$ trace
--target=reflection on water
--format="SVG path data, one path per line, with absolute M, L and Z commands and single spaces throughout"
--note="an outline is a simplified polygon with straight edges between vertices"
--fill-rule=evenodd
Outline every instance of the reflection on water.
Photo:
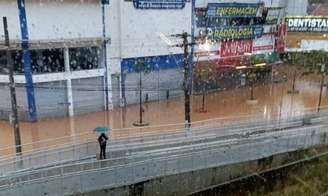
M 250 104 L 245 101 L 249 98 L 250 91 L 247 87 L 233 90 L 211 93 L 206 96 L 206 101 L 207 113 L 202 113 L 198 112 L 202 105 L 202 96 L 194 96 L 192 100 L 192 121 L 198 121 L 215 118 L 242 115 L 260 115 L 267 120 L 279 115 L 283 118 L 302 114 L 305 108 L 314 108 L 318 106 L 319 86 L 319 77 L 308 76 L 300 79 L 296 84 L 296 89 L 300 90 L 300 94 L 288 94 L 287 90 L 291 89 L 291 82 L 286 82 L 259 86 L 255 87 L 254 95 L 257 100 L 257 104 Z M 110 134 L 114 136 L 123 135 L 142 134 L 141 129 L 132 127 L 132 123 L 138 120 L 139 109 L 138 105 L 134 105 L 121 108 L 116 108 L 112 111 L 106 112 L 100 112 L 81 115 L 70 118 L 62 118 L 43 120 L 36 123 L 20 123 L 21 130 L 22 144 L 26 144 L 48 139 L 55 138 L 68 137 L 57 140 L 53 143 L 58 144 L 72 141 L 80 142 L 87 138 L 92 137 L 92 130 L 98 126 L 110 126 L 114 129 L 131 128 L 127 130 L 122 130 L 114 131 Z M 184 110 L 183 97 L 168 100 L 158 101 L 145 104 L 144 120 L 152 125 L 184 123 Z M 0 149 L 9 146 L 13 146 L 14 140 L 13 132 L 10 125 L 6 122 L 0 122 Z M 35 144 L 24 147 L 23 150 L 30 150 L 44 146 L 55 145 L 48 142 L 49 143 Z M 327 94 L 326 88 L 324 88 L 322 102 L 322 106 L 328 105 Z M 13 149 L 2 150 L 0 154 L 12 153 Z M 78 135 L 78 137 L 69 137 Z

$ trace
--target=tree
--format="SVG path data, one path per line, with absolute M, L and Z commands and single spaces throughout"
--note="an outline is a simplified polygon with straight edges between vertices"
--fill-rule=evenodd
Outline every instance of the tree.
M 261 67 L 257 67 L 257 65 L 261 65 L 261 63 L 264 67 L 266 64 L 266 60 L 264 57 L 260 57 L 256 55 L 251 55 L 248 61 L 242 63 L 246 63 L 247 67 L 246 72 L 246 79 L 249 86 L 250 84 L 250 96 L 249 101 L 255 101 L 256 99 L 254 96 L 254 87 L 258 77 L 257 75 L 257 71 L 262 68 Z
M 134 68 L 137 73 L 139 73 L 139 121 L 132 124 L 135 126 L 145 126 L 149 125 L 149 124 L 143 121 L 143 114 L 144 110 L 142 106 L 142 76 L 149 73 L 151 70 L 151 66 L 148 64 L 146 64 L 144 59 L 142 58 L 135 61 Z
M 254 86 L 256 79 L 256 73 L 254 73 L 254 69 L 251 68 L 248 72 L 247 70 L 246 77 L 246 81 L 247 79 L 249 86 L 250 84 L 250 99 L 248 100 L 254 101 L 252 100 L 256 100 L 254 96 Z
M 207 92 L 211 84 L 216 81 L 216 73 L 217 73 L 216 69 L 215 64 L 211 64 L 210 62 L 205 62 L 201 64 L 196 64 L 194 68 L 194 73 L 195 83 L 199 90 L 202 94 L 202 107 L 200 111 L 201 112 L 207 112 L 205 103 L 206 97 Z
M 328 53 L 324 51 L 320 50 L 311 50 L 313 51 L 301 52 L 294 52 L 289 54 L 288 59 L 289 57 L 288 62 L 292 64 L 294 66 L 293 83 L 293 87 L 291 91 L 288 92 L 295 92 L 295 82 L 297 73 L 300 68 L 306 71 L 304 71 L 299 72 L 303 75 L 312 74 L 321 74 L 320 91 L 318 104 L 317 111 L 320 111 L 321 104 L 322 92 L 324 84 L 325 75 L 327 74 L 328 70 L 328 64 L 327 66 L 328 58 Z
M 288 90 L 288 93 L 292 94 L 296 94 L 300 92 L 295 88 L 296 80 L 297 79 L 299 75 L 304 75 L 304 72 L 303 72 L 299 70 L 300 66 L 304 66 L 303 67 L 307 64 L 307 60 L 305 57 L 305 53 L 303 52 L 291 52 L 293 53 L 289 53 L 287 57 L 287 62 L 290 63 L 289 69 L 290 73 L 288 74 L 289 76 L 292 75 L 292 86 L 291 90 Z
M 315 50 L 308 53 L 307 59 L 309 59 L 309 64 L 308 62 L 305 66 L 305 69 L 309 71 L 311 73 L 319 74 L 321 75 L 320 88 L 319 99 L 317 109 L 318 113 L 320 110 L 322 97 L 322 93 L 324 84 L 325 76 L 327 74 L 328 70 L 328 62 L 327 64 L 328 58 L 328 53 L 324 51 L 320 50 Z

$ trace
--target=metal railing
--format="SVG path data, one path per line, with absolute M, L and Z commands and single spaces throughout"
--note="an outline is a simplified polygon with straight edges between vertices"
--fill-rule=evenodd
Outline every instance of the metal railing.
M 240 123 L 222 127 L 216 124 L 207 124 L 201 127 L 192 128 L 191 130 L 188 130 L 189 134 L 187 134 L 185 129 L 176 130 L 174 134 L 170 130 L 170 134 L 150 135 L 143 136 L 140 138 L 136 138 L 122 139 L 118 141 L 113 141 L 109 144 L 110 148 L 109 156 L 125 156 L 134 151 L 148 150 L 170 146 L 181 146 L 187 143 L 193 143 L 206 142 L 211 139 L 214 140 L 220 138 L 232 137 L 237 134 L 261 131 L 268 131 L 277 129 L 281 129 L 293 127 L 302 126 L 302 118 L 296 118 L 288 121 L 280 121 L 278 126 L 276 120 L 272 121 L 256 121 Z M 29 169 L 36 169 L 40 167 L 48 167 L 50 166 L 68 164 L 75 161 L 89 159 L 94 159 L 98 149 L 97 142 L 88 142 L 59 149 L 55 149 L 22 156 L 18 158 L 4 159 L 0 161 L 0 170 L 3 175 L 6 174 L 17 171 Z
M 219 122 L 213 123 L 204 123 L 204 125 L 193 128 L 187 131 L 187 135 L 185 129 L 178 129 L 167 133 L 143 135 L 139 137 L 117 139 L 110 142 L 110 156 L 125 156 L 133 152 L 149 150 L 159 148 L 163 148 L 169 146 L 181 146 L 187 143 L 207 142 L 210 139 L 225 138 L 230 137 L 236 134 L 260 131 L 268 131 L 276 129 L 281 129 L 293 127 L 302 126 L 304 116 L 293 118 L 287 120 L 255 121 L 232 124 L 223 125 Z M 87 141 L 87 142 L 58 149 L 54 149 L 21 156 L 8 159 L 4 159 L 0 160 L 0 170 L 3 175 L 13 172 L 29 169 L 36 169 L 42 167 L 47 167 L 59 165 L 69 164 L 73 162 L 89 159 L 95 159 L 95 156 L 98 151 L 98 146 L 96 142 Z M 323 113 L 320 115 L 315 115 L 319 118 L 325 118 L 328 114 Z
M 170 175 L 208 168 L 260 159 L 266 157 L 276 154 L 285 153 L 325 144 L 326 145 L 328 141 L 327 134 L 328 131 L 327 126 L 313 126 L 311 127 L 293 129 L 287 132 L 281 131 L 262 134 L 252 137 L 245 137 L 233 142 L 226 141 L 226 143 L 215 147 L 194 152 L 190 151 L 189 153 L 183 152 L 167 156 L 164 154 L 160 157 L 155 158 L 151 157 L 143 160 L 134 162 L 130 161 L 124 164 L 114 164 L 112 159 L 82 163 L 61 167 L 53 168 L 51 172 L 46 169 L 38 171 L 40 174 L 32 173 L 25 173 L 24 176 L 20 175 L 14 176 L 10 179 L 4 179 L 0 180 L 3 185 L 0 189 L 0 194 L 13 195 L 21 195 L 23 192 L 27 194 L 41 195 L 46 192 L 59 195 L 70 194 L 74 192 L 83 192 L 100 189 L 117 187 L 128 184 L 131 184 L 157 177 Z M 250 170 L 245 172 L 250 174 L 255 171 Z
M 39 151 L 77 144 L 84 143 L 90 140 L 95 140 L 95 136 L 91 131 L 87 131 L 73 136 L 67 136 L 49 139 L 39 141 L 25 144 L 21 145 L 24 154 L 31 153 L 35 151 Z M 161 131 L 169 132 L 171 130 L 184 128 L 185 124 L 183 123 L 177 123 L 173 124 L 168 124 L 152 126 L 140 128 L 132 127 L 131 128 L 115 129 L 113 131 L 112 138 L 122 138 L 135 137 Z M 240 121 L 260 119 L 265 119 L 264 115 L 252 115 L 246 114 L 244 115 L 240 115 L 229 117 L 218 118 L 200 121 L 191 123 L 191 127 L 201 126 L 205 124 L 221 122 L 222 125 L 229 124 Z M 17 156 L 13 153 L 15 150 L 15 146 L 9 146 L 0 149 L 0 160 Z M 295 110 L 291 111 L 291 113 L 311 114 L 316 113 L 317 108 L 307 108 L 305 109 Z M 272 115 L 271 118 L 277 119 L 280 118 L 280 115 L 284 116 L 290 112 L 284 112 L 286 113 Z M 328 111 L 328 107 L 322 107 L 321 112 Z

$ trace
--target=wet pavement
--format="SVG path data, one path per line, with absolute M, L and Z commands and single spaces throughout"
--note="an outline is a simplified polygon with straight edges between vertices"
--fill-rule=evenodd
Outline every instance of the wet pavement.
M 133 127 L 132 123 L 138 121 L 139 109 L 138 105 L 133 105 L 122 108 L 116 108 L 112 111 L 106 112 L 99 112 L 80 115 L 70 118 L 60 118 L 43 120 L 35 123 L 25 123 L 20 123 L 22 144 L 34 143 L 23 147 L 24 151 L 32 150 L 38 148 L 69 142 L 81 142 L 88 138 L 93 137 L 92 130 L 98 126 L 110 126 L 115 130 L 110 134 L 113 136 L 123 135 L 125 136 L 134 135 L 139 132 L 141 134 L 147 131 L 160 130 L 181 127 L 183 127 L 184 117 L 184 110 L 183 97 L 179 97 L 168 100 L 158 101 L 144 104 L 144 120 L 152 126 L 181 123 L 179 126 L 164 126 L 160 129 L 146 128 L 142 129 Z M 245 115 L 259 115 L 266 119 L 270 119 L 274 116 L 289 117 L 299 115 L 303 113 L 305 108 L 316 108 L 318 104 L 320 87 L 320 76 L 308 76 L 299 78 L 296 83 L 296 89 L 300 91 L 299 94 L 289 94 L 286 92 L 292 88 L 292 81 L 256 86 L 254 90 L 254 95 L 257 100 L 257 104 L 252 104 L 246 103 L 250 96 L 250 89 L 247 87 L 236 89 L 210 93 L 206 97 L 206 108 L 207 112 L 200 112 L 202 105 L 202 96 L 193 96 L 192 101 L 192 121 L 199 121 L 216 118 L 222 118 Z M 6 155 L 14 152 L 14 137 L 11 125 L 8 122 L 0 121 L 0 151 L 0 155 Z M 328 106 L 327 90 L 325 86 L 322 96 L 322 106 Z M 287 69 L 282 68 L 278 70 L 280 73 Z M 37 143 L 34 142 L 50 140 L 52 141 Z M 60 138 L 62 139 L 53 140 L 55 138 Z

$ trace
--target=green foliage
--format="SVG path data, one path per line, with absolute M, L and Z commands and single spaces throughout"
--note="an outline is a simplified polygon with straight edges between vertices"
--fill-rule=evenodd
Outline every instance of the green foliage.
M 304 61 L 305 53 L 303 52 L 291 52 L 293 53 L 289 53 L 287 59 L 288 62 L 293 65 L 303 65 Z
M 325 66 L 325 69 L 323 71 L 326 75 L 328 72 L 328 53 L 324 51 L 320 50 L 312 50 L 314 51 L 302 52 L 293 52 L 288 54 L 288 61 L 291 65 L 300 66 L 304 67 L 307 73 L 321 73 L 322 66 Z
M 207 62 L 203 64 L 196 67 L 195 68 L 194 73 L 194 77 L 195 77 L 207 83 L 208 83 L 215 80 L 216 74 L 216 70 L 215 66 Z
M 203 63 L 195 65 L 194 68 L 193 73 L 196 84 L 196 85 L 201 86 L 205 86 L 206 89 L 208 85 L 216 81 L 217 71 L 215 64 L 212 64 L 208 62 L 203 62 Z
M 256 72 L 255 74 L 255 70 L 251 69 L 247 71 L 246 74 L 246 80 L 250 82 L 250 83 L 254 83 L 257 77 Z
M 251 65 L 262 64 L 263 63 L 267 63 L 267 61 L 264 56 L 262 57 L 257 55 L 253 55 L 250 57 L 250 61 Z

